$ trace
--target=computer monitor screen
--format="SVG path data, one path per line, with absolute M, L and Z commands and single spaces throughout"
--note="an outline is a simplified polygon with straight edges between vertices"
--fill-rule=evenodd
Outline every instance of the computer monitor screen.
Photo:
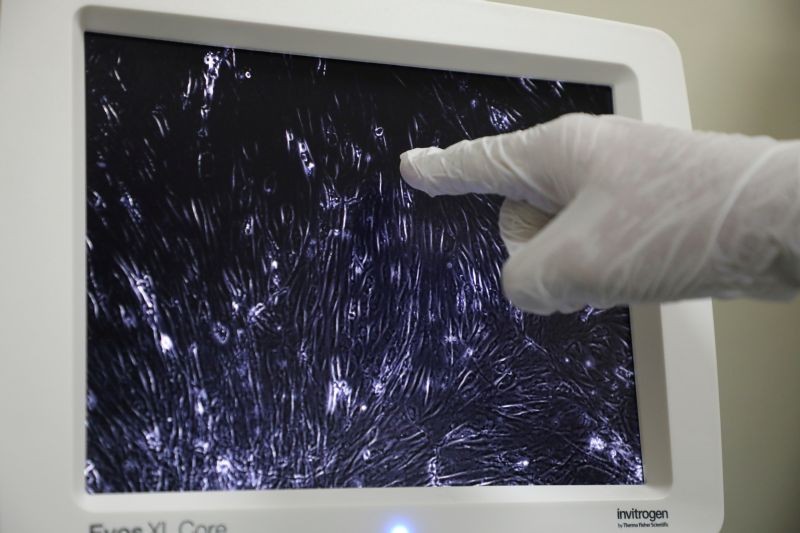
M 619 485 L 644 483 L 628 309 L 619 308 L 545 317 L 522 313 L 504 298 L 499 277 L 506 253 L 497 228 L 499 196 L 429 197 L 406 186 L 398 171 L 399 154 L 413 147 L 439 145 L 527 128 L 569 112 L 612 113 L 612 87 L 415 68 L 87 33 L 85 37 L 87 168 L 87 397 L 85 489 L 92 493 L 360 487 L 414 487 L 448 485 Z

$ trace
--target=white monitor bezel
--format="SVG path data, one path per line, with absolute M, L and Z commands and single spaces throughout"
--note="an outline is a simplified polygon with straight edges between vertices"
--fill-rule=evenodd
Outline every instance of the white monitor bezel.
M 84 0 L 4 0 L 0 8 L 0 66 L 4 73 L 0 88 L 2 171 L 0 198 L 5 228 L 0 236 L 0 247 L 6 256 L 0 317 L 5 325 L 0 360 L 0 400 L 4 438 L 0 439 L 0 531 L 47 530 L 87 531 L 90 523 L 141 524 L 161 518 L 176 524 L 186 516 L 226 522 L 229 532 L 258 531 L 259 524 L 272 523 L 271 531 L 328 531 L 342 519 L 342 531 L 380 531 L 393 519 L 409 519 L 413 531 L 517 531 L 522 523 L 532 531 L 605 531 L 617 528 L 616 508 L 669 509 L 671 531 L 717 531 L 722 522 L 722 483 L 716 363 L 710 301 L 632 307 L 635 364 L 646 484 L 638 486 L 455 487 L 390 489 L 337 489 L 193 493 L 90 495 L 84 489 L 85 435 L 85 165 L 83 32 L 92 31 L 195 43 L 492 74 L 516 75 L 613 86 L 615 113 L 682 128 L 691 126 L 679 52 L 669 38 L 651 29 L 473 0 L 358 1 L 270 0 L 191 1 L 107 0 L 91 4 Z M 42 315 L 42 302 L 46 302 L 46 334 L 34 330 Z

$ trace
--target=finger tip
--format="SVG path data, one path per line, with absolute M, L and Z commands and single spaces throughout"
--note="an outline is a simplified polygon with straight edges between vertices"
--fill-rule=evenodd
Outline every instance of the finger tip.
M 417 172 L 411 161 L 415 149 L 404 152 L 400 155 L 400 164 L 399 166 L 401 175 L 404 180 L 408 182 L 416 181 L 419 177 Z
M 400 173 L 405 182 L 415 189 L 420 190 L 432 196 L 436 195 L 431 178 L 420 168 L 420 159 L 428 156 L 436 148 L 415 148 L 400 154 Z

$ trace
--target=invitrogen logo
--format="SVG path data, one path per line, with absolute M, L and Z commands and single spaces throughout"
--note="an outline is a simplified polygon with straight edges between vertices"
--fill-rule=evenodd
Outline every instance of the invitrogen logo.
M 629 510 L 622 510 L 617 507 L 617 520 L 641 520 L 646 519 L 652 522 L 659 520 L 669 519 L 669 514 L 667 510 L 644 510 L 633 508 Z

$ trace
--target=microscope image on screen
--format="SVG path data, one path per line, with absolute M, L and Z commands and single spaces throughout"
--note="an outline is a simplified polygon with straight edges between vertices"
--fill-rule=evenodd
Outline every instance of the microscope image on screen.
M 501 198 L 493 196 L 430 197 L 407 186 L 399 174 L 399 154 L 413 147 L 440 145 L 527 128 L 569 112 L 613 113 L 611 87 L 452 72 L 195 45 L 86 33 L 85 40 L 87 157 L 86 196 L 87 320 L 86 491 L 104 493 L 360 487 L 417 487 L 493 485 L 615 485 L 644 483 L 628 310 L 624 307 L 544 317 L 521 312 L 503 298 L 500 269 L 507 255 L 496 225 Z

